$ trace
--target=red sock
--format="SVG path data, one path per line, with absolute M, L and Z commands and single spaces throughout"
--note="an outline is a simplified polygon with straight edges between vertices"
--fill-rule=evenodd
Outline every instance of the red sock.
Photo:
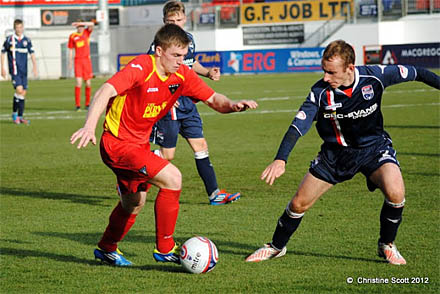
M 87 87 L 85 88 L 85 92 L 86 98 L 85 105 L 88 107 L 90 103 L 91 93 L 91 87 Z
M 80 107 L 81 103 L 81 87 L 76 87 L 75 85 L 75 101 L 76 107 Z
M 156 248 L 159 252 L 166 253 L 170 251 L 174 247 L 175 243 L 173 237 L 175 227 L 177 220 L 179 208 L 179 198 L 181 190 L 160 189 L 156 199 L 155 206 L 156 237 Z
M 102 249 L 109 252 L 117 250 L 117 242 L 121 241 L 130 229 L 135 222 L 137 215 L 128 213 L 124 210 L 120 201 L 112 212 L 109 219 L 109 223 L 98 245 Z

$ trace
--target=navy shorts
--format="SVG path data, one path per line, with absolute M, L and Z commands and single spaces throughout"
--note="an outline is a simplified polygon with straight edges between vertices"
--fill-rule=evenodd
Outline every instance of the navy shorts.
M 316 177 L 331 184 L 335 184 L 343 182 L 352 178 L 360 171 L 367 178 L 367 186 L 370 191 L 374 191 L 377 187 L 369 179 L 370 175 L 384 164 L 390 162 L 400 166 L 396 156 L 396 151 L 393 149 L 391 140 L 385 137 L 384 140 L 371 146 L 363 148 L 338 147 L 331 147 L 324 144 L 321 146 L 321 150 L 318 155 L 311 163 L 309 172 Z
M 18 86 L 23 86 L 24 89 L 27 89 L 28 83 L 27 78 L 27 74 L 18 73 L 17 75 L 11 75 L 12 82 L 14 89 Z
M 165 148 L 175 148 L 177 144 L 178 134 L 180 133 L 184 138 L 189 139 L 202 138 L 204 137 L 203 133 L 202 122 L 200 116 L 191 116 L 183 119 L 174 120 L 162 119 L 156 123 L 151 134 L 150 141 L 151 142 Z

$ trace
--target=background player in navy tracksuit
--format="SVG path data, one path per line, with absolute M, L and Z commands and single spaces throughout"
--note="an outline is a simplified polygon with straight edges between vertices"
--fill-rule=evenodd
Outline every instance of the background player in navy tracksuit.
M 9 71 L 15 91 L 13 99 L 13 109 L 12 118 L 14 123 L 18 124 L 22 123 L 27 124 L 30 122 L 24 119 L 23 116 L 25 105 L 25 98 L 27 87 L 27 72 L 28 54 L 30 54 L 33 65 L 33 70 L 34 76 L 37 76 L 37 71 L 36 60 L 33 47 L 30 39 L 23 35 L 24 28 L 22 20 L 16 19 L 14 22 L 14 33 L 6 38 L 1 51 L 1 73 L 3 78 L 6 78 L 6 71 L 4 65 L 5 56 L 7 53 Z
M 153 130 L 150 141 L 160 146 L 160 150 L 155 150 L 156 154 L 170 161 L 174 158 L 178 136 L 179 132 L 187 141 L 194 152 L 196 165 L 198 172 L 204 183 L 206 191 L 209 197 L 210 204 L 215 205 L 221 205 L 230 203 L 240 198 L 240 193 L 235 193 L 231 194 L 219 189 L 214 169 L 209 159 L 208 146 L 203 134 L 202 121 L 193 100 L 189 97 L 179 97 L 178 101 L 168 114 L 157 123 Z M 184 59 L 184 64 L 190 67 L 198 74 L 209 78 L 213 80 L 219 80 L 220 76 L 220 69 L 215 67 L 208 69 L 195 60 L 195 45 L 193 37 L 190 33 L 186 33 L 191 40 L 187 54 Z M 171 0 L 166 3 L 163 9 L 164 23 L 172 23 L 178 25 L 183 29 L 186 22 L 185 8 L 182 2 Z M 154 44 L 151 44 L 148 54 L 154 54 Z
M 315 119 L 318 133 L 324 142 L 318 155 L 312 162 L 309 171 L 305 176 L 296 193 L 279 219 L 271 243 L 266 244 L 245 259 L 252 262 L 283 256 L 286 252 L 286 244 L 299 225 L 304 214 L 314 203 L 322 195 L 335 184 L 351 179 L 356 173 L 361 172 L 366 178 L 368 188 L 372 191 L 379 187 L 385 197 L 380 216 L 380 237 L 378 241 L 378 254 L 392 264 L 406 264 L 405 259 L 401 256 L 394 243 L 398 228 L 401 221 L 405 200 L 405 190 L 402 176 L 390 136 L 384 130 L 381 109 L 382 94 L 386 87 L 395 84 L 414 80 L 423 82 L 440 90 L 440 78 L 435 74 L 420 67 L 398 65 L 382 66 L 354 66 L 355 54 L 352 47 L 340 39 L 329 44 L 324 52 L 322 63 L 324 77 L 313 86 L 309 95 L 300 108 L 282 141 L 275 159 L 262 173 L 261 179 L 272 185 L 274 181 L 284 173 L 287 159 L 297 140 L 308 131 Z

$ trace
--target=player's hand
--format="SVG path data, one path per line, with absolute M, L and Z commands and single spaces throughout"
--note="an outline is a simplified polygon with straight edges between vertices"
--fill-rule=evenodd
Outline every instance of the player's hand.
M 277 178 L 284 174 L 286 162 L 282 160 L 276 160 L 266 167 L 261 176 L 261 180 L 265 180 L 267 184 L 272 185 Z
M 176 108 L 178 108 L 180 105 L 180 103 L 177 99 L 173 106 Z
M 4 79 L 6 79 L 6 70 L 3 68 L 2 67 L 1 74 Z
M 36 79 L 38 76 L 38 72 L 36 68 L 33 69 L 33 74 Z
M 96 145 L 96 138 L 94 130 L 92 130 L 85 128 L 81 128 L 72 135 L 70 139 L 70 143 L 73 144 L 79 139 L 80 140 L 77 146 L 78 149 L 82 148 L 87 146 L 90 141 L 94 145 Z
M 212 67 L 214 68 L 210 68 L 208 72 L 208 78 L 212 79 L 210 80 L 218 81 L 220 78 L 220 68 L 216 67 Z
M 255 101 L 251 100 L 242 100 L 238 102 L 233 104 L 232 107 L 235 112 L 240 112 L 245 111 L 250 108 L 251 109 L 255 109 L 259 106 L 258 105 Z

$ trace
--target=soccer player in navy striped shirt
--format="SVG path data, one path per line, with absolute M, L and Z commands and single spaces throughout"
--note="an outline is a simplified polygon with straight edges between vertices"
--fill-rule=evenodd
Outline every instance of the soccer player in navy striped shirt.
M 324 52 L 322 62 L 324 77 L 313 86 L 306 100 L 300 108 L 282 141 L 275 159 L 262 173 L 261 179 L 270 185 L 284 173 L 288 156 L 299 138 L 307 132 L 315 120 L 317 132 L 323 141 L 320 152 L 311 163 L 310 168 L 292 199 L 288 204 L 278 221 L 271 243 L 266 244 L 247 257 L 245 261 L 256 262 L 283 256 L 286 252 L 286 246 L 290 238 L 298 227 L 305 212 L 327 191 L 336 184 L 350 179 L 360 171 L 366 178 L 367 186 L 370 191 L 380 188 L 385 197 L 380 216 L 380 236 L 378 242 L 378 255 L 391 264 L 400 265 L 406 264 L 406 260 L 401 256 L 394 243 L 401 220 L 405 201 L 405 188 L 399 164 L 389 134 L 384 130 L 382 113 L 380 108 L 384 89 L 394 84 L 411 81 L 419 81 L 440 90 L 440 77 L 424 68 L 400 65 L 354 66 L 355 56 L 353 47 L 340 39 L 329 44 Z
M 14 33 L 6 38 L 1 51 L 1 73 L 3 78 L 6 78 L 6 71 L 4 65 L 5 54 L 6 56 L 7 54 L 9 71 L 15 91 L 13 99 L 13 108 L 12 119 L 15 124 L 29 124 L 29 120 L 24 119 L 23 116 L 25 105 L 25 98 L 28 84 L 27 81 L 27 72 L 28 54 L 30 54 L 33 66 L 33 71 L 35 78 L 37 75 L 37 68 L 35 55 L 31 40 L 23 34 L 24 30 L 23 21 L 17 18 L 14 22 Z

